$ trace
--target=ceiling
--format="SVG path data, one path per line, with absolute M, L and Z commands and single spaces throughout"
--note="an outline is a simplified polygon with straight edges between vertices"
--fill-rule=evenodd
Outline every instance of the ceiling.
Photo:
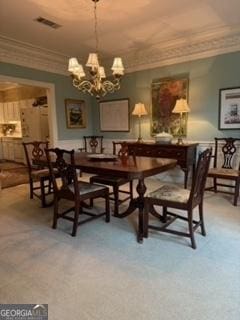
M 111 60 L 115 56 L 122 56 L 125 66 L 131 71 L 167 64 L 190 60 L 202 57 L 240 50 L 240 0 L 167 0 L 100 0 L 97 5 L 99 40 L 99 50 L 101 58 L 106 61 Z M 62 74 L 66 69 L 67 57 L 76 56 L 84 65 L 89 52 L 93 52 L 95 47 L 94 33 L 93 4 L 92 0 L 59 0 L 55 1 L 43 0 L 0 0 L 0 56 L 3 61 L 11 62 L 7 59 L 15 59 L 15 63 L 22 59 L 22 64 L 34 62 L 40 65 L 40 59 L 46 59 L 45 68 L 58 68 L 62 63 Z M 61 25 L 60 29 L 52 29 L 33 20 L 40 16 L 53 21 Z M 23 58 L 24 50 L 33 53 L 27 57 Z M 16 54 L 22 57 L 17 59 Z

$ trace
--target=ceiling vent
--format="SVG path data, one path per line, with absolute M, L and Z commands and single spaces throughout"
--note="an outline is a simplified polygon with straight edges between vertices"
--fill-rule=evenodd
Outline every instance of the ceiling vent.
M 62 26 L 50 20 L 46 19 L 42 17 L 39 17 L 33 20 L 36 21 L 40 23 L 45 25 L 54 29 L 60 28 Z

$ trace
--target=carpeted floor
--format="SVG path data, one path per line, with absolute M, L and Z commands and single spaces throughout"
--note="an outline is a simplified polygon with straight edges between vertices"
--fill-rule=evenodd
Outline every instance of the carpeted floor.
M 25 184 L 29 181 L 27 168 L 24 165 L 12 162 L 1 162 L 0 165 L 0 172 L 1 186 L 2 188 L 6 188 L 19 185 L 21 184 Z
M 27 184 L 2 190 L 0 198 L 0 303 L 32 303 L 37 304 L 48 303 L 50 320 L 168 320 L 240 320 L 240 207 L 232 206 L 230 196 L 221 194 L 206 193 L 204 207 L 207 236 L 203 237 L 196 233 L 197 250 L 192 250 L 187 239 L 151 231 L 149 238 L 141 245 L 136 242 L 135 230 L 137 222 L 137 214 L 124 219 L 111 218 L 109 225 L 100 219 L 81 226 L 75 239 L 70 236 L 71 226 L 70 221 L 59 221 L 57 230 L 51 229 L 53 207 L 42 209 L 38 200 L 29 200 Z M 156 189 L 158 182 L 148 179 L 146 183 L 149 191 Z M 100 200 L 97 204 L 100 206 L 104 203 Z

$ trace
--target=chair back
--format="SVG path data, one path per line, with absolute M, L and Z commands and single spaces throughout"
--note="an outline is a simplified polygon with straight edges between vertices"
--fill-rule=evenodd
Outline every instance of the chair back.
M 198 204 L 202 201 L 204 193 L 206 181 L 210 163 L 212 152 L 212 148 L 208 148 L 210 149 L 207 149 L 201 153 L 200 154 L 198 159 L 196 171 L 195 171 L 192 183 L 192 186 L 190 194 L 189 201 L 192 202 L 192 207 L 196 206 Z
M 235 169 L 233 168 L 240 170 L 240 163 L 239 158 L 237 155 L 237 151 L 236 142 L 239 141 L 240 143 L 240 138 L 215 138 L 215 142 L 214 161 L 214 168 L 220 167 L 220 166 L 225 169 Z
M 45 149 L 45 151 L 49 168 L 53 183 L 54 191 L 55 195 L 60 192 L 61 194 L 66 193 L 66 195 L 72 194 L 79 195 L 79 191 L 77 174 L 75 166 L 74 150 L 69 151 L 67 150 L 56 148 L 51 149 Z M 60 177 L 60 181 L 56 182 L 56 177 Z M 70 189 L 70 185 L 74 187 L 74 189 Z
M 121 147 L 127 143 L 124 141 L 119 141 L 115 142 L 117 141 L 112 141 L 113 147 L 113 155 L 118 155 L 119 151 L 123 148 Z
M 85 152 L 96 153 L 103 153 L 104 148 L 103 147 L 103 136 L 83 136 L 84 140 L 84 150 Z
M 45 155 L 44 151 L 47 147 L 48 149 L 49 142 L 47 141 L 34 141 L 26 143 L 24 141 L 23 144 L 26 160 L 30 174 L 33 169 L 40 169 L 44 167 L 43 165 L 37 164 Z

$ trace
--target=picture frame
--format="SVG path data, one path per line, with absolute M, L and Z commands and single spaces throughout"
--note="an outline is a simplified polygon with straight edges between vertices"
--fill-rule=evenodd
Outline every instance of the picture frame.
M 162 78 L 153 80 L 151 85 L 152 101 L 151 128 L 151 135 L 154 136 L 159 133 L 163 132 L 167 132 L 171 134 L 176 138 L 179 134 L 180 126 L 180 122 L 182 123 L 182 127 L 181 129 L 183 138 L 187 136 L 187 126 L 188 114 L 183 112 L 182 116 L 182 120 L 180 120 L 180 114 L 172 112 L 176 103 L 177 99 L 182 98 L 188 100 L 189 80 L 188 75 L 184 74 L 185 75 L 180 75 L 166 78 Z
M 86 107 L 85 102 L 84 100 L 66 99 L 65 98 L 65 102 L 66 120 L 67 128 L 76 129 L 86 128 Z
M 130 130 L 129 99 L 125 98 L 123 99 L 110 100 L 104 101 L 100 101 L 99 105 L 100 125 L 100 131 L 109 132 L 129 132 Z
M 229 130 L 240 129 L 240 87 L 234 87 L 232 88 L 224 88 L 219 90 L 219 130 Z

